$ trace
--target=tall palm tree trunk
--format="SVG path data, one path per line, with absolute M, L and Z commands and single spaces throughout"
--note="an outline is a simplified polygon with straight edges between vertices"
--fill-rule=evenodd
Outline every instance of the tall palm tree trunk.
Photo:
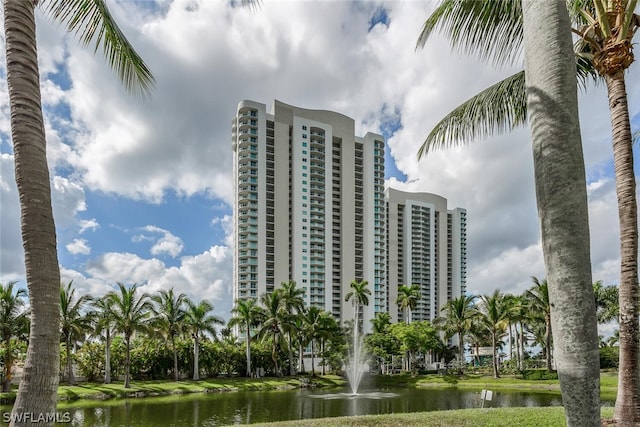
M 194 363 L 193 380 L 199 380 L 199 344 L 198 333 L 194 334 L 194 349 L 193 347 L 194 355 Z
M 173 358 L 174 376 L 174 380 L 177 381 L 179 380 L 178 366 L 178 362 L 177 351 L 175 343 L 175 339 L 174 335 L 171 335 L 172 348 L 173 352 Z
M 125 367 L 125 378 L 124 387 L 129 389 L 130 385 L 130 364 L 131 366 L 130 359 L 130 336 L 127 336 L 125 341 L 126 345 Z
M 493 366 L 494 378 L 500 378 L 498 365 L 497 350 L 497 344 L 496 333 L 492 331 L 492 349 L 493 347 L 492 356 L 492 362 Z
M 524 370 L 524 358 L 525 352 L 524 348 L 525 342 L 525 330 L 524 325 L 521 321 L 520 324 L 520 339 L 519 344 L 520 352 L 519 350 L 520 356 L 519 365 L 521 370 Z
M 70 336 L 68 336 L 65 345 L 66 349 L 67 367 L 67 380 L 70 385 L 75 385 L 75 378 L 73 372 L 73 364 L 71 348 L 71 340 Z
M 555 357 L 563 398 L 567 426 L 600 427 L 599 368 L 598 339 L 590 260 L 590 245 L 585 173 L 579 124 L 575 59 L 570 29 L 570 22 L 565 0 L 522 0 L 524 37 L 527 107 L 532 137 L 537 204 L 541 227 L 541 238 L 548 283 Z
M 105 367 L 104 384 L 111 384 L 111 353 L 110 349 L 111 343 L 111 339 L 110 332 L 107 327 L 105 343 Z
M 640 374 L 638 350 L 639 346 L 638 303 L 638 232 L 636 191 L 631 134 L 626 89 L 623 69 L 613 75 L 604 75 L 607 86 L 613 133 L 613 150 L 620 232 L 620 244 L 621 268 L 619 290 L 619 320 L 620 344 L 618 393 L 616 398 L 614 418 L 619 422 L 633 423 L 640 420 L 640 395 L 639 384 Z
M 459 352 L 458 371 L 458 375 L 463 375 L 464 371 L 463 367 L 465 366 L 464 349 L 464 332 L 462 331 L 458 331 L 459 343 Z
M 246 356 L 246 363 L 247 367 L 246 374 L 247 377 L 251 377 L 252 372 L 251 365 L 251 361 L 250 340 L 250 329 L 248 323 L 246 326 L 245 338 Z
M 15 176 L 19 195 L 21 212 L 21 227 L 25 259 L 26 277 L 30 300 L 31 322 L 28 351 L 20 387 L 13 409 L 13 414 L 31 413 L 35 414 L 55 412 L 59 374 L 60 275 L 56 247 L 56 234 L 51 205 L 51 192 L 46 153 L 46 144 L 42 113 L 34 13 L 35 1 L 4 0 L 4 15 L 7 80 L 11 111 L 12 136 L 15 164 Z M 12 422 L 12 427 L 20 424 Z
M 311 362 L 312 376 L 315 376 L 315 357 L 314 341 L 312 338 L 311 343 Z
M 552 351 L 551 344 L 552 346 L 551 339 L 552 335 L 551 332 L 552 328 L 551 327 L 551 321 L 550 317 L 545 317 L 545 345 L 546 347 L 545 352 L 547 368 L 547 371 L 552 371 L 553 367 L 552 366 Z
M 3 360 L 4 364 L 4 381 L 2 385 L 2 392 L 6 392 L 10 391 L 11 384 L 12 380 L 12 370 L 13 360 L 11 342 L 11 335 L 4 335 L 4 342 L 6 342 L 5 352 Z

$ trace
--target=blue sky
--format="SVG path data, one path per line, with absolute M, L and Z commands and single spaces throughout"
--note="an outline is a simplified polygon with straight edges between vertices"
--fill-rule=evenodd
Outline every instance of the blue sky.
M 431 192 L 447 197 L 450 206 L 468 209 L 469 274 L 468 287 L 472 293 L 487 293 L 496 288 L 519 293 L 531 285 L 530 275 L 544 276 L 536 210 L 529 134 L 527 129 L 444 151 L 435 151 L 419 162 L 415 154 L 430 129 L 443 115 L 475 93 L 520 68 L 498 69 L 452 52 L 446 42 L 436 36 L 422 51 L 415 51 L 415 42 L 433 2 L 264 2 L 257 11 L 230 7 L 222 1 L 161 0 L 154 2 L 109 2 L 112 12 L 155 75 L 158 84 L 149 98 L 142 100 L 128 95 L 100 57 L 81 47 L 58 26 L 38 15 L 38 37 L 42 86 L 62 280 L 73 280 L 80 291 L 98 295 L 112 289 L 115 282 L 138 283 L 151 292 L 172 286 L 195 299 L 209 298 L 221 316 L 228 319 L 231 306 L 231 223 L 232 177 L 230 124 L 239 100 L 250 99 L 270 105 L 275 99 L 305 108 L 334 110 L 354 118 L 359 136 L 369 131 L 385 134 L 388 143 L 385 154 L 387 184 L 401 190 Z M 617 219 L 606 95 L 602 84 L 580 95 L 582 131 L 588 178 L 594 280 L 618 283 Z M 13 173 L 6 82 L 1 82 L 0 93 L 0 282 L 25 279 L 19 230 L 19 213 Z M 635 129 L 640 128 L 640 67 L 635 63 L 627 75 L 629 103 Z M 4 63 L 0 63 L 0 75 L 6 75 Z

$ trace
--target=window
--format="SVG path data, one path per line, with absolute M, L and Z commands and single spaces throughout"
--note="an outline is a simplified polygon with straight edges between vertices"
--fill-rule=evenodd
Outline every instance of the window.
M 302 175 L 303 177 L 307 177 L 307 173 L 303 173 Z
M 302 154 L 305 155 L 307 154 L 307 150 L 302 150 Z
M 302 160 L 303 162 L 307 162 L 307 158 L 303 158 Z
M 302 146 L 305 147 L 307 147 L 307 142 L 302 142 Z
M 303 134 L 302 137 L 303 139 L 307 139 L 307 134 Z
M 305 125 L 303 125 L 302 128 L 302 130 L 307 130 L 307 126 Z

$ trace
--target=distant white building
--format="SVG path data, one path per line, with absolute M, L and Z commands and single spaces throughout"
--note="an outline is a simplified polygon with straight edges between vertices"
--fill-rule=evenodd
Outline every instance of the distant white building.
M 269 113 L 265 104 L 246 100 L 238 104 L 236 115 L 232 122 L 232 144 L 234 156 L 234 249 L 233 294 L 235 299 L 258 298 L 264 293 L 273 291 L 283 281 L 295 280 L 298 286 L 306 290 L 305 301 L 307 306 L 317 306 L 331 313 L 343 322 L 354 318 L 352 303 L 344 301 L 352 280 L 367 280 L 372 294 L 369 306 L 364 307 L 364 323 L 366 332 L 372 327 L 370 321 L 378 311 L 386 311 L 389 303 L 386 276 L 384 177 L 384 137 L 370 132 L 363 137 L 355 136 L 354 120 L 337 112 L 304 109 L 275 101 Z
M 387 216 L 387 250 L 388 268 L 387 281 L 389 293 L 389 311 L 393 321 L 403 321 L 403 313 L 399 312 L 396 302 L 399 285 L 419 285 L 421 297 L 411 315 L 412 320 L 433 320 L 448 301 L 464 294 L 466 289 L 466 210 L 461 208 L 448 210 L 446 198 L 428 193 L 409 193 L 389 188 L 385 191 Z

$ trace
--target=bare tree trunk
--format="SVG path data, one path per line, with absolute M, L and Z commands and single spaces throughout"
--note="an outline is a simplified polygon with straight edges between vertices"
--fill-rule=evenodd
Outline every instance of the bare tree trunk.
M 640 345 L 639 338 L 638 285 L 638 234 L 636 188 L 631 134 L 624 72 L 622 70 L 612 76 L 606 75 L 605 80 L 607 85 L 613 133 L 613 151 L 620 232 L 620 240 L 621 268 L 619 290 L 619 322 L 620 344 L 618 390 L 613 418 L 620 424 L 624 423 L 633 425 L 640 420 L 640 373 L 638 349 Z
M 20 0 L 4 0 L 4 13 L 7 80 L 11 111 L 11 122 L 16 181 L 20 200 L 22 237 L 25 256 L 26 279 L 29 292 L 31 321 L 28 351 L 18 395 L 13 408 L 11 426 L 31 425 L 17 419 L 18 414 L 50 414 L 55 412 L 59 377 L 59 362 L 60 276 L 56 246 L 56 234 L 51 205 L 51 194 L 49 174 L 46 156 L 46 142 L 42 114 L 34 12 L 35 2 Z
M 585 173 L 579 125 L 575 60 L 568 13 L 565 0 L 523 0 L 523 17 L 527 106 L 532 136 L 537 203 L 541 226 L 542 245 L 549 289 L 554 350 L 565 410 L 567 426 L 600 426 L 599 363 L 597 328 L 590 262 L 589 231 Z

